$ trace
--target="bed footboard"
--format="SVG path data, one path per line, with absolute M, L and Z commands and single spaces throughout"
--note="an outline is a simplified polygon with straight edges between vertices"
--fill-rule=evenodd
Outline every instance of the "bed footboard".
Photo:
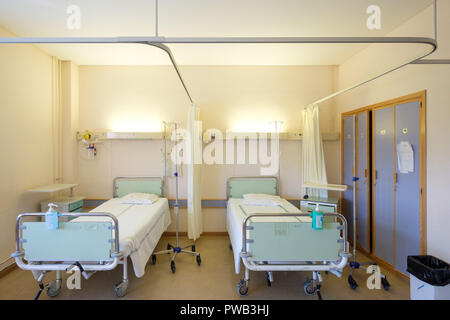
M 120 261 L 121 255 L 119 248 L 119 236 L 118 221 L 116 217 L 108 213 L 62 213 L 58 216 L 71 218 L 84 217 L 95 219 L 107 217 L 109 221 L 83 221 L 59 222 L 59 229 L 53 230 L 46 229 L 45 222 L 22 222 L 26 217 L 45 217 L 45 213 L 24 213 L 17 216 L 15 234 L 16 250 L 12 255 L 20 269 L 40 271 L 66 270 L 72 267 L 77 262 L 83 262 L 83 268 L 87 271 L 102 271 L 114 269 Z
M 347 239 L 347 221 L 341 214 L 333 213 L 325 213 L 324 216 L 337 218 L 341 222 L 325 222 L 323 230 L 314 230 L 310 222 L 278 222 L 262 221 L 254 218 L 287 217 L 309 217 L 309 214 L 299 213 L 288 213 L 284 214 L 255 214 L 247 216 L 243 221 L 242 232 L 242 246 L 241 257 L 247 269 L 258 271 L 266 270 L 277 271 L 304 271 L 339 270 L 346 266 L 349 255 Z M 269 262 L 270 264 L 260 264 Z

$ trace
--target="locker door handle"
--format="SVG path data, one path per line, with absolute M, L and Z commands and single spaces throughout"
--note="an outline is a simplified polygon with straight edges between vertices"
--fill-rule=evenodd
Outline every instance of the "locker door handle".
M 396 191 L 398 186 L 397 183 L 398 185 L 398 174 L 395 172 L 393 176 L 394 182 L 394 191 Z

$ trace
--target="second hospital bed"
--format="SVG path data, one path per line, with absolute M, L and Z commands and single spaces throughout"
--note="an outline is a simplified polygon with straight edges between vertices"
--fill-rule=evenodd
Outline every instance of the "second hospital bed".
M 314 230 L 309 213 L 304 213 L 286 200 L 281 198 L 281 206 L 254 206 L 244 205 L 243 194 L 254 193 L 275 195 L 279 193 L 278 181 L 277 177 L 236 177 L 228 179 L 227 186 L 227 195 L 228 199 L 227 212 L 227 226 L 234 257 L 236 274 L 240 273 L 241 261 L 245 268 L 245 277 L 238 282 L 237 290 L 241 297 L 248 294 L 249 271 L 263 271 L 267 273 L 268 286 L 273 281 L 272 272 L 277 271 L 313 271 L 313 278 L 305 281 L 304 286 L 305 294 L 317 294 L 321 299 L 320 290 L 322 279 L 319 271 L 329 271 L 340 277 L 342 270 L 346 265 L 349 257 L 347 238 L 347 222 L 341 214 L 325 213 L 323 230 Z
M 146 177 L 121 177 L 114 179 L 114 198 L 87 213 L 60 213 L 60 217 L 67 217 L 73 220 L 59 223 L 59 228 L 55 230 L 47 230 L 44 222 L 23 222 L 26 217 L 44 217 L 44 213 L 26 213 L 19 215 L 16 221 L 16 251 L 12 255 L 20 268 L 32 271 L 40 287 L 39 295 L 44 288 L 42 281 L 45 275 L 51 271 L 56 271 L 56 279 L 47 286 L 47 295 L 52 296 L 58 295 L 62 286 L 61 272 L 74 269 L 80 271 L 87 280 L 94 272 L 112 270 L 120 264 L 123 264 L 123 276 L 121 281 L 114 287 L 116 295 L 120 297 L 125 296 L 128 286 L 128 267 L 127 258 L 130 257 L 136 277 L 140 277 L 144 275 L 146 265 L 161 236 L 170 224 L 170 214 L 168 200 L 162 197 L 163 193 L 163 182 L 162 178 Z M 121 197 L 131 193 L 144 193 L 155 194 L 161 197 L 153 204 L 136 204 L 124 203 Z

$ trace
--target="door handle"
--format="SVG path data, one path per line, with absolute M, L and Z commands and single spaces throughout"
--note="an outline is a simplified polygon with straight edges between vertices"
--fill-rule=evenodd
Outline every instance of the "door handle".
M 394 191 L 398 190 L 397 189 L 398 179 L 398 173 L 394 172 L 393 176 L 394 184 Z

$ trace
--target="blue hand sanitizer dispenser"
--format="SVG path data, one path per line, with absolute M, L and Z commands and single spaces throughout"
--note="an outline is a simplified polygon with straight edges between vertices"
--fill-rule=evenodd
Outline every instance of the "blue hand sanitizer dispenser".
M 54 230 L 58 229 L 58 212 L 53 208 L 57 207 L 57 205 L 52 203 L 49 203 L 48 206 L 49 208 L 45 215 L 45 218 L 46 228 L 50 230 Z
M 312 226 L 314 230 L 323 230 L 323 212 L 320 212 L 319 205 L 320 204 L 316 204 L 316 208 L 313 210 L 312 215 Z

